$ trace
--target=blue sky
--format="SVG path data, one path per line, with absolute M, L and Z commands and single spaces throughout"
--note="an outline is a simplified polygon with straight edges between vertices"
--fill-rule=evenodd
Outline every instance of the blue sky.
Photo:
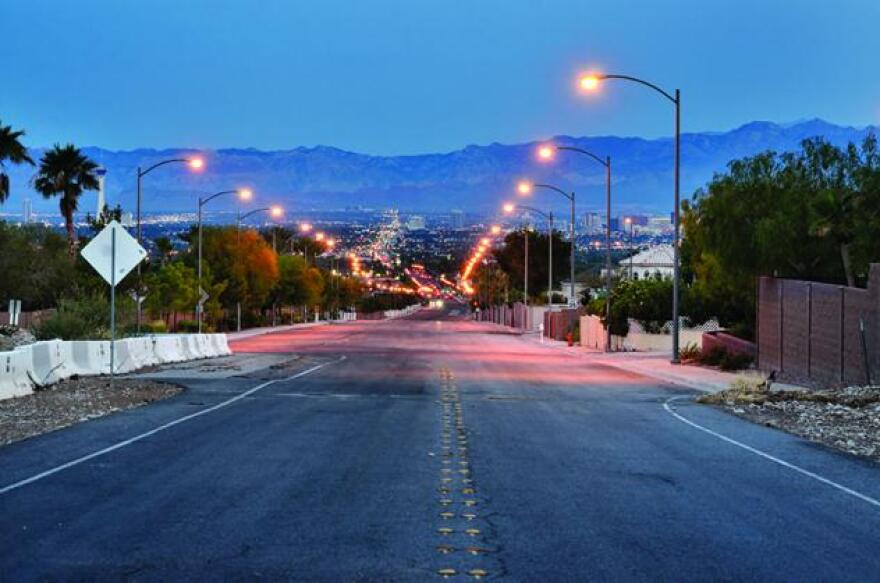
M 3 40 L 0 120 L 27 130 L 29 145 L 69 142 L 119 149 L 166 146 L 287 148 L 325 144 L 372 154 L 401 154 L 453 150 L 472 143 L 519 142 L 560 134 L 662 136 L 671 132 L 672 112 L 669 105 L 641 87 L 619 83 L 587 98 L 573 90 L 576 73 L 590 68 L 645 77 L 671 90 L 682 88 L 685 131 L 725 130 L 753 120 L 789 121 L 815 117 L 858 126 L 880 123 L 880 76 L 878 72 L 880 3 L 875 0 L 574 0 L 313 0 L 160 0 L 140 1 L 0 0 L 0 36 Z

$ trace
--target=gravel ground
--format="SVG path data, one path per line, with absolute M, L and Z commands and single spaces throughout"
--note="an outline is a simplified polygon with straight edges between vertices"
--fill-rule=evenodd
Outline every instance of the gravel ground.
M 717 405 L 734 414 L 758 423 L 783 430 L 836 449 L 880 462 L 880 387 L 850 387 L 842 389 L 813 391 L 764 391 L 754 387 L 748 388 L 741 385 L 714 395 L 700 397 L 699 402 Z
M 0 446 L 118 411 L 143 405 L 178 394 L 182 389 L 178 386 L 149 379 L 117 378 L 111 391 L 108 377 L 85 377 L 66 380 L 30 395 L 0 401 Z

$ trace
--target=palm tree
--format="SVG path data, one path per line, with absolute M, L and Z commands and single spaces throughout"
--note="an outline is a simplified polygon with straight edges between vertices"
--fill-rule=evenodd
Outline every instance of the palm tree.
M 8 161 L 14 164 L 19 164 L 26 163 L 34 166 L 33 160 L 29 157 L 26 147 L 20 142 L 20 138 L 26 134 L 23 130 L 15 131 L 9 126 L 4 126 L 0 121 L 0 203 L 6 202 L 10 194 L 10 183 L 8 175 L 5 172 L 4 162 Z
M 71 144 L 62 147 L 56 144 L 53 148 L 45 153 L 40 161 L 39 169 L 34 179 L 34 188 L 46 198 L 61 195 L 59 203 L 61 213 L 65 219 L 70 255 L 74 257 L 76 248 L 76 234 L 74 224 L 74 214 L 77 209 L 79 196 L 86 190 L 96 190 L 100 187 L 95 171 L 98 165 L 82 154 L 80 150 Z

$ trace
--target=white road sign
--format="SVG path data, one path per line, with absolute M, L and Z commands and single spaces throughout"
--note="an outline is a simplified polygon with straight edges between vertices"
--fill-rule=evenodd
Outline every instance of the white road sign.
M 115 262 L 115 283 L 117 284 L 141 262 L 146 258 L 148 252 L 116 221 L 112 221 L 91 241 L 82 249 L 81 254 L 86 261 L 110 284 L 114 283 L 111 273 L 111 266 L 112 232 L 116 231 L 115 240 L 116 253 Z

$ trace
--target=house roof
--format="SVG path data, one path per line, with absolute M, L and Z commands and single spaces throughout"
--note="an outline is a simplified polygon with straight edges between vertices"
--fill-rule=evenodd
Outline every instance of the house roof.
M 631 264 L 635 267 L 665 267 L 672 268 L 674 259 L 673 256 L 673 247 L 670 245 L 657 245 L 641 251 L 630 258 L 626 258 L 619 261 L 618 266 L 627 267 Z

